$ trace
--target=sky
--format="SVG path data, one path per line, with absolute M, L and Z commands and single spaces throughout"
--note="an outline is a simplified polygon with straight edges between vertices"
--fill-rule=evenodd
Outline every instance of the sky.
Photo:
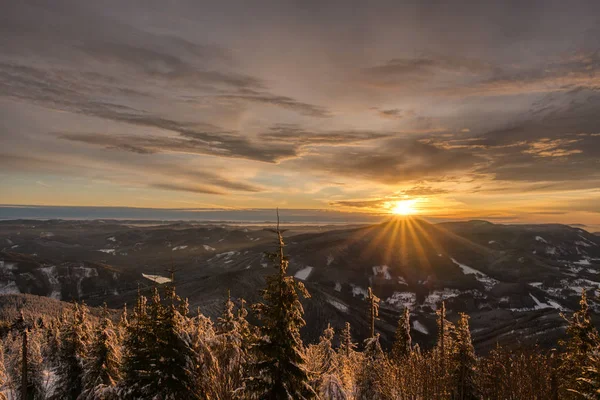
M 495 222 L 554 222 L 600 226 L 600 1 L 371 1 L 290 1 L 106 0 L 101 2 L 57 0 L 0 0 L 0 205 L 101 206 L 183 209 L 303 209 L 355 214 L 386 214 L 399 201 L 411 201 L 418 215 L 435 219 L 485 219 Z

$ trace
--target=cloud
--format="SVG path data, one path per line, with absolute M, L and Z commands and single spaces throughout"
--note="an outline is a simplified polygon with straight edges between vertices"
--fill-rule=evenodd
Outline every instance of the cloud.
M 268 132 L 261 133 L 258 137 L 262 140 L 277 143 L 290 143 L 298 145 L 332 145 L 337 146 L 354 144 L 388 138 L 394 134 L 387 132 L 365 131 L 353 130 L 331 130 L 319 131 L 307 130 L 297 124 L 276 124 L 269 128 Z
M 319 106 L 298 101 L 289 97 L 270 94 L 265 92 L 261 92 L 250 90 L 246 90 L 239 94 L 231 94 L 215 96 L 219 100 L 224 100 L 266 104 L 273 105 L 296 112 L 306 116 L 321 118 L 326 118 L 331 116 L 331 113 L 324 107 Z
M 392 185 L 415 180 L 422 180 L 432 176 L 442 176 L 454 172 L 470 170 L 483 160 L 472 154 L 459 150 L 445 150 L 426 143 L 422 143 L 414 139 L 390 139 L 381 143 L 376 147 L 338 147 L 323 149 L 317 154 L 310 154 L 287 162 L 297 168 L 305 168 L 325 172 L 332 175 L 339 175 Z
M 19 173 L 25 172 L 31 174 L 41 173 L 59 176 L 82 177 L 107 181 L 124 186 L 134 186 L 138 185 L 166 190 L 184 191 L 197 193 L 223 195 L 232 192 L 256 193 L 265 190 L 261 187 L 245 182 L 236 181 L 212 171 L 201 170 L 193 167 L 175 163 L 156 161 L 141 162 L 135 159 L 122 159 L 114 161 L 98 160 L 82 157 L 62 157 L 57 155 L 42 157 L 34 157 L 26 155 L 10 154 L 0 154 L 0 165 L 3 171 Z

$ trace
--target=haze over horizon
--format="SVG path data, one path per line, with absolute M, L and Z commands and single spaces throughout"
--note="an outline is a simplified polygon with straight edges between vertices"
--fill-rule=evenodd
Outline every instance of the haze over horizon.
M 0 23 L 0 206 L 0 219 L 20 205 L 47 207 L 134 207 L 144 209 L 221 209 L 240 214 L 245 210 L 289 209 L 300 215 L 332 216 L 357 221 L 394 213 L 416 215 L 431 220 L 485 219 L 493 222 L 583 224 L 590 230 L 600 230 L 600 3 L 596 1 L 469 2 L 298 2 L 174 1 L 115 1 L 95 2 L 26 0 L 1 2 Z

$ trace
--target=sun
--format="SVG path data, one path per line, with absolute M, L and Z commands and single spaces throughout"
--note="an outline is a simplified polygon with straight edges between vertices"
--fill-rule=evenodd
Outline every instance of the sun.
M 392 202 L 391 213 L 397 215 L 405 215 L 403 216 L 415 214 L 417 211 L 414 206 L 415 206 L 416 200 L 412 199 L 413 200 L 400 200 L 393 203 Z

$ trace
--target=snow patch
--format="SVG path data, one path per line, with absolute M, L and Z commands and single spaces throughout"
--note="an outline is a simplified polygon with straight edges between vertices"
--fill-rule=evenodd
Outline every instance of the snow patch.
M 107 240 L 112 242 L 116 242 L 116 238 L 113 236 L 108 238 L 107 239 Z
M 189 246 L 185 245 L 179 245 L 181 246 L 176 246 L 172 248 L 172 251 L 182 250 L 187 248 Z
M 296 272 L 295 277 L 296 278 L 302 280 L 306 280 L 310 275 L 314 267 L 308 266 Z
M 215 251 L 217 250 L 213 247 L 209 246 L 205 244 L 204 246 L 203 244 L 203 248 L 207 251 Z
M 333 299 L 328 299 L 327 301 L 333 306 L 340 311 L 347 313 L 349 312 L 349 307 L 341 302 Z
M 394 292 L 393 295 L 385 300 L 385 303 L 396 308 L 401 309 L 406 309 L 404 308 L 412 309 L 416 303 L 416 294 L 411 292 Z
M 327 264 L 325 265 L 330 266 L 332 264 L 335 259 L 332 254 L 331 256 L 331 254 L 327 256 Z
M 373 273 L 374 276 L 378 276 L 382 275 L 386 280 L 390 280 L 393 278 L 392 277 L 389 271 L 389 267 L 386 265 L 383 265 L 379 266 L 374 266 L 372 267 Z
M 430 334 L 428 330 L 420 321 L 416 320 L 414 321 L 413 322 L 413 329 L 426 335 Z
M 115 251 L 117 250 L 114 249 L 100 249 L 97 251 L 109 254 L 115 255 Z
M 362 298 L 367 298 L 368 294 L 367 290 L 353 284 L 349 284 L 351 285 L 353 297 L 361 295 L 364 297 Z
M 19 289 L 14 281 L 10 281 L 5 285 L 1 287 L 0 288 L 0 294 L 17 294 L 21 293 Z
M 335 285 L 335 286 L 334 290 L 338 292 L 341 292 L 342 288 L 342 286 L 340 282 L 336 282 Z
M 495 240 L 491 240 L 487 243 L 489 244 L 493 244 L 497 242 Z
M 548 243 L 544 238 L 540 236 L 537 236 L 536 235 L 535 240 L 540 242 L 548 244 L 546 243 Z
M 584 259 L 580 260 L 573 263 L 579 265 L 587 266 L 591 265 L 590 260 L 588 259 Z
M 153 275 L 141 273 L 143 277 L 160 284 L 171 282 L 171 279 L 167 277 L 165 277 L 158 275 Z
M 490 277 L 483 273 L 473 268 L 459 262 L 455 258 L 451 258 L 452 262 L 461 268 L 461 269 L 465 275 L 474 275 L 477 280 L 482 283 L 487 290 L 491 290 L 499 281 Z

